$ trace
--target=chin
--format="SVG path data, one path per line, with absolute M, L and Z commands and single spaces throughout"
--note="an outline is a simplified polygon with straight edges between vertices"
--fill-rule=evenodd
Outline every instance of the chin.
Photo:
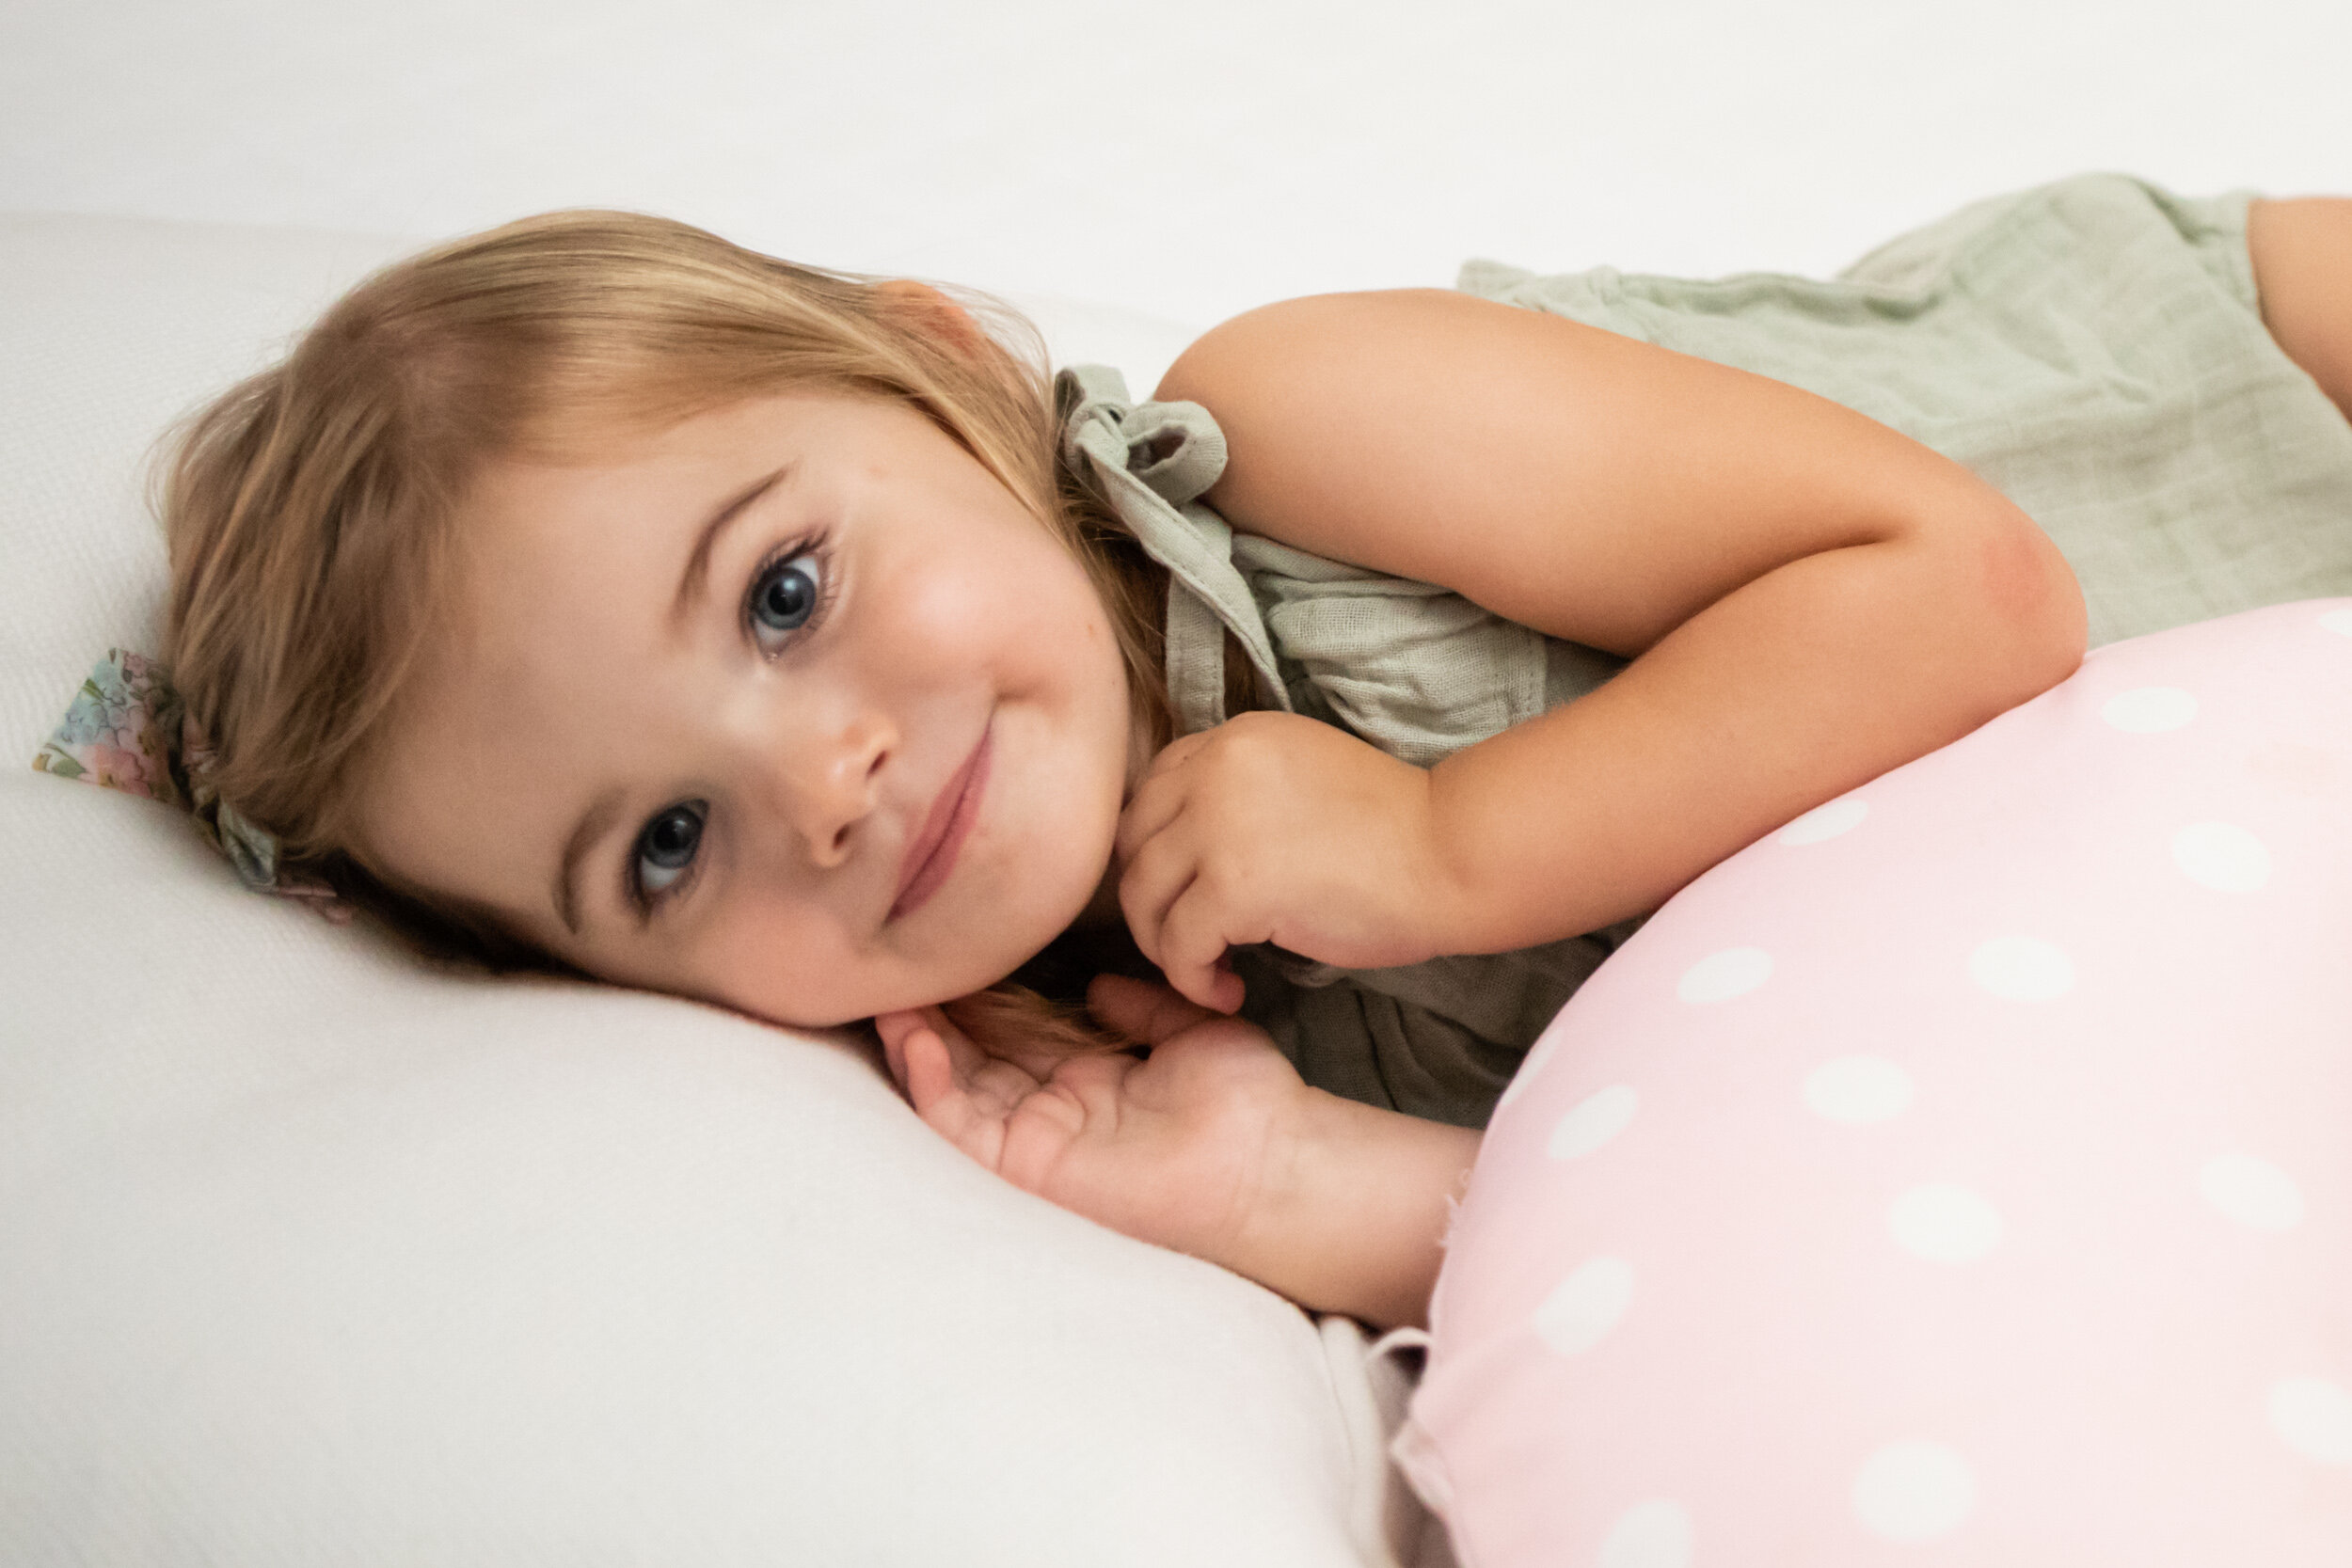
M 967 982 L 940 1001 L 982 990 L 1006 979 L 1089 916 L 1099 890 L 1106 893 L 1107 920 L 1120 920 L 1113 884 L 1106 884 L 1105 872 L 1111 861 L 1107 835 L 1099 859 L 1082 859 L 1070 863 L 1067 875 L 1051 878 L 1057 895 L 1049 897 L 1033 878 L 1021 889 L 1029 898 L 1002 897 L 982 903 L 989 939 L 987 958 L 974 963 Z

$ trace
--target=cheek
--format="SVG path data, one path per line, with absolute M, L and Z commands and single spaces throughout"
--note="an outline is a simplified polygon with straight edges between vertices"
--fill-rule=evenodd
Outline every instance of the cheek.
M 1115 641 L 1103 610 L 1079 568 L 1058 556 L 1027 551 L 1012 560 L 986 562 L 984 569 L 965 573 L 945 570 L 929 574 L 920 590 L 908 597 L 903 611 L 944 658 L 993 670 L 1014 690 L 1041 693 L 1070 685 L 1080 673 L 1098 670 L 1105 650 L 1116 661 Z
M 871 1015 L 873 999 L 880 991 L 871 960 L 846 949 L 836 927 L 806 906 L 760 902 L 742 905 L 705 929 L 684 958 L 686 976 L 673 973 L 654 982 L 658 990 L 683 990 L 788 1027 L 827 1027 Z
M 1111 613 L 1082 567 L 1058 555 L 1050 594 L 1041 591 L 1037 645 L 1048 644 L 1063 667 L 1093 690 L 1115 685 L 1123 707 L 1126 672 Z
M 703 982 L 680 985 L 674 976 L 655 989 L 684 991 L 789 1028 L 827 1028 L 854 1022 L 884 1010 L 929 1005 L 984 989 L 1013 970 L 1036 949 L 1013 951 L 1003 943 L 1008 922 L 999 914 L 988 920 L 982 935 L 962 931 L 926 955 L 885 955 L 852 948 L 822 923 L 748 921 L 710 942 L 697 957 Z M 1055 932 L 1046 929 L 1034 944 L 1040 948 Z

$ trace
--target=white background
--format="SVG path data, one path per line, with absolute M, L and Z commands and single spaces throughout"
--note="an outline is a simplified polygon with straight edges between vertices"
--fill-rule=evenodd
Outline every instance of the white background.
M 2128 168 L 2189 191 L 2352 189 L 2352 5 L 2343 0 L 2076 0 L 1565 3 L 1264 0 L 817 3 L 813 0 L 0 0 L 0 206 L 442 235 L 557 205 L 618 205 L 670 213 L 799 261 L 1098 299 L 1202 325 L 1265 299 L 1325 289 L 1448 282 L 1462 257 L 1479 253 L 1549 271 L 1594 264 L 1697 274 L 1764 268 L 1820 273 L 1968 198 L 2090 167 Z

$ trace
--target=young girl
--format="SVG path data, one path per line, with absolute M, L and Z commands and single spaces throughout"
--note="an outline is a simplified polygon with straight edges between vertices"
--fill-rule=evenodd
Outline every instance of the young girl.
M 1956 736 L 2070 673 L 2090 630 L 2097 640 L 2352 584 L 2352 203 L 2185 202 L 2132 181 L 2094 177 L 1985 205 L 1878 253 L 1839 283 L 1470 274 L 1467 290 L 1304 298 L 1246 314 L 1200 339 L 1141 406 L 1103 372 L 1044 377 L 936 290 L 805 271 L 658 219 L 552 214 L 428 252 L 362 283 L 275 367 L 199 417 L 171 475 L 169 665 L 210 751 L 204 787 L 278 837 L 282 863 L 485 944 L 801 1026 L 876 1020 L 893 1072 L 924 1119 L 1010 1180 L 1128 1232 L 1223 1262 L 1312 1306 L 1393 1324 L 1424 1311 L 1448 1203 L 1518 1053 L 1627 927 L 1704 868 L 1804 809 Z M 1014 974 L 1086 1001 L 1126 1051 L 1094 1050 Z

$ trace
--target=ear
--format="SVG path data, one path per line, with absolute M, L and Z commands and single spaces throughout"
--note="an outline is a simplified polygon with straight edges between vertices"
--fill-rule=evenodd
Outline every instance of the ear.
M 984 328 L 966 309 L 933 286 L 911 279 L 889 279 L 873 286 L 886 311 L 910 322 L 917 330 L 932 336 L 964 357 L 977 357 L 994 347 Z

